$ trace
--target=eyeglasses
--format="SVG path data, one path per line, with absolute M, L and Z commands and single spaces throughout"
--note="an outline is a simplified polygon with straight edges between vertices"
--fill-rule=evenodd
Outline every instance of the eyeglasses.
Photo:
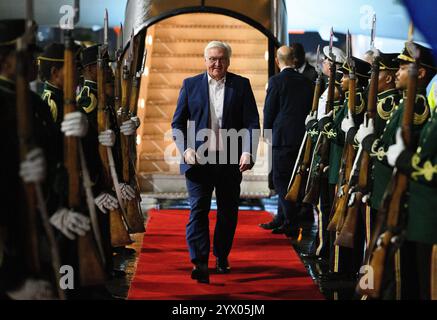
M 215 64 L 218 61 L 223 64 L 224 63 L 228 61 L 228 58 L 224 57 L 220 58 L 214 57 L 209 57 L 208 59 L 207 57 L 207 61 L 211 64 Z

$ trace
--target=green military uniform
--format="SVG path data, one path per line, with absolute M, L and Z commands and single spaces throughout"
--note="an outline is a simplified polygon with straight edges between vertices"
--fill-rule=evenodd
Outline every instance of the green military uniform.
M 99 196 L 102 192 L 113 194 L 111 189 L 112 185 L 107 185 L 107 181 L 105 181 L 104 171 L 99 152 L 99 145 L 98 136 L 99 132 L 97 119 L 98 115 L 98 92 L 97 83 L 93 81 L 85 79 L 84 84 L 77 98 L 77 105 L 80 111 L 87 115 L 89 126 L 87 135 L 83 139 L 83 146 L 86 160 L 90 174 L 90 177 L 93 183 L 93 193 L 95 197 Z M 106 270 L 108 273 L 112 272 L 112 254 L 110 234 L 109 215 L 98 212 L 99 223 L 107 262 Z M 95 45 L 82 50 L 81 64 L 84 67 L 97 63 L 98 51 L 99 45 Z
M 396 165 L 399 169 L 411 175 L 409 190 L 404 197 L 405 205 L 400 208 L 407 209 L 399 213 L 399 221 L 397 227 L 399 243 L 389 247 L 387 255 L 382 287 L 382 299 L 388 299 L 418 299 L 425 299 L 429 298 L 430 261 L 432 244 L 424 240 L 435 231 L 430 231 L 432 227 L 430 221 L 425 222 L 422 218 L 423 210 L 436 194 L 429 193 L 427 197 L 422 197 L 424 184 L 415 179 L 423 172 L 425 179 L 429 178 L 429 173 L 425 173 L 420 168 L 430 168 L 425 159 L 419 160 L 423 147 L 432 136 L 434 117 L 430 118 L 430 111 L 425 94 L 424 85 L 422 82 L 418 87 L 415 99 L 411 146 L 419 145 L 416 155 L 406 150 L 399 156 Z M 389 146 L 395 143 L 396 132 L 401 125 L 404 109 L 405 90 L 404 96 L 400 101 L 400 105 L 395 107 L 380 138 L 374 141 L 371 148 L 375 166 L 373 172 L 374 178 L 373 193 L 371 199 L 372 208 L 378 208 L 387 185 L 391 178 L 392 169 L 387 163 L 386 153 Z M 420 67 L 425 68 L 428 76 L 430 72 L 434 73 L 435 69 L 430 50 L 417 44 L 413 44 L 420 49 Z M 404 63 L 410 63 L 415 61 L 411 53 L 407 42 L 405 47 L 397 59 Z M 431 142 L 425 149 L 431 150 L 433 147 Z
M 63 119 L 63 90 L 60 89 L 46 81 L 44 84 L 44 90 L 41 97 L 45 103 L 46 102 L 49 107 L 54 121 L 59 126 Z
M 406 284 L 414 284 L 418 286 L 417 297 L 424 300 L 437 299 L 437 217 L 436 213 L 437 177 L 437 146 L 436 142 L 437 134 L 437 119 L 436 111 L 434 108 L 428 120 L 424 125 L 419 137 L 415 152 L 405 149 L 396 160 L 396 168 L 409 176 L 409 190 L 407 194 L 408 199 L 406 204 L 407 214 L 406 222 L 401 226 L 405 228 L 405 243 L 409 244 L 411 249 L 407 253 L 406 259 L 413 261 L 413 265 L 407 265 L 412 269 L 404 275 Z M 420 51 L 420 67 L 425 68 L 428 76 L 436 75 L 437 69 L 430 49 L 414 44 Z M 409 47 L 406 46 L 399 58 L 412 62 Z M 420 100 L 427 100 L 424 94 L 425 90 L 420 87 Z
M 318 229 L 317 236 L 312 246 L 310 255 L 314 255 L 319 258 L 329 258 L 329 235 L 326 229 L 328 223 L 332 198 L 329 194 L 334 192 L 328 189 L 328 182 L 327 173 L 324 173 L 321 178 L 320 193 L 320 203 L 318 213 Z M 339 107 L 343 105 L 343 98 L 341 92 L 341 79 L 344 73 L 337 71 L 335 77 L 335 87 L 339 93 L 339 100 L 333 101 L 333 109 L 335 114 L 338 111 Z M 317 121 L 315 120 L 308 123 L 306 129 L 312 141 L 313 151 L 316 145 L 319 135 L 319 130 Z M 311 173 L 315 173 L 321 160 L 320 156 L 317 154 L 313 154 L 312 168 Z
M 437 216 L 436 212 L 437 204 L 437 126 L 437 117 L 435 109 L 422 130 L 416 152 L 404 151 L 399 157 L 396 163 L 396 167 L 409 175 L 410 179 L 408 208 L 409 216 L 406 235 L 408 240 L 432 244 L 437 244 Z
M 381 203 L 383 195 L 392 176 L 393 168 L 388 165 L 386 157 L 386 153 L 389 146 L 395 143 L 395 138 L 397 130 L 400 127 L 404 110 L 404 100 L 402 97 L 398 106 L 395 106 L 380 137 L 373 142 L 370 155 L 375 159 L 373 171 L 373 187 L 371 195 L 371 208 L 378 209 Z M 417 143 L 419 135 L 430 114 L 430 110 L 423 92 L 417 94 L 414 109 L 414 120 L 412 128 L 413 142 L 413 146 Z
M 332 121 L 324 125 L 324 131 L 327 136 L 331 140 L 328 176 L 328 181 L 331 189 L 335 189 L 335 185 L 342 182 L 339 177 L 344 146 L 346 141 L 346 135 L 341 129 L 341 123 L 348 113 L 349 92 L 345 92 L 345 101 L 334 114 Z M 359 255 L 355 255 L 352 249 L 335 246 L 336 232 L 331 232 L 330 237 L 331 252 L 330 259 L 330 272 L 349 277 L 353 277 L 360 262 L 361 258 Z M 354 123 L 358 126 L 363 122 L 364 114 L 366 110 L 366 97 L 364 91 L 364 84 L 368 77 L 368 73 L 370 69 L 370 65 L 366 62 L 357 58 L 352 57 L 355 64 L 355 72 L 357 79 L 356 85 L 355 106 L 353 117 Z M 346 61 L 339 70 L 344 73 L 348 73 L 352 70 Z

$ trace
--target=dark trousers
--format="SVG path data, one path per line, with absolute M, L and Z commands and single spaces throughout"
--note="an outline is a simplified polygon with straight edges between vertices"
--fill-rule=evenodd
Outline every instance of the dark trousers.
M 242 178 L 238 165 L 220 165 L 206 164 L 208 165 L 195 166 L 188 170 L 185 174 L 191 210 L 190 213 L 189 221 L 186 227 L 186 235 L 191 261 L 196 264 L 200 262 L 205 263 L 208 261 L 210 249 L 209 222 L 208 215 L 210 210 L 212 194 L 215 188 L 217 203 L 217 220 L 214 233 L 213 252 L 216 257 L 225 258 L 229 255 L 231 249 L 237 223 L 238 215 L 238 208 L 240 193 L 240 185 Z
M 295 204 L 285 199 L 288 189 L 288 187 L 297 157 L 299 152 L 298 148 L 290 147 L 273 147 L 272 157 L 273 155 L 272 168 L 273 181 L 278 197 L 278 213 L 275 219 L 278 223 L 285 224 L 283 223 L 291 224 L 291 226 L 295 226 L 297 222 L 297 208 Z
M 321 181 L 320 200 L 320 204 L 318 212 L 318 227 L 316 236 L 311 249 L 311 253 L 324 258 L 329 258 L 331 245 L 330 240 L 330 235 L 328 230 L 327 232 L 327 227 L 329 223 L 329 219 L 333 200 L 335 195 L 335 184 L 328 184 L 328 180 L 326 177 L 322 177 Z
M 365 229 L 366 221 L 365 223 L 366 211 L 365 207 L 363 204 L 358 211 L 358 216 L 354 239 L 353 248 L 341 247 L 334 244 L 337 237 L 337 231 L 330 232 L 330 241 L 331 245 L 330 250 L 330 271 L 349 276 L 356 276 L 363 264 L 365 248 L 365 240 L 366 234 Z

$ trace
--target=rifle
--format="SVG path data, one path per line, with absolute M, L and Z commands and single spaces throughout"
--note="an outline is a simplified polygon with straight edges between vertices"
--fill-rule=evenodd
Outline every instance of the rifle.
M 38 276 L 41 272 L 42 267 L 40 259 L 41 253 L 38 246 L 39 240 L 38 234 L 39 234 L 37 211 L 39 211 L 42 224 L 50 249 L 51 264 L 53 271 L 53 276 L 56 282 L 57 293 L 60 300 L 64 300 L 65 296 L 59 285 L 60 276 L 59 272 L 61 266 L 58 246 L 55 237 L 52 227 L 49 221 L 49 217 L 46 204 L 41 185 L 38 181 L 33 183 L 24 183 L 23 187 L 25 195 L 25 210 L 23 220 L 23 234 L 26 239 L 25 243 L 26 261 L 27 270 L 33 274 Z M 36 27 L 33 22 L 33 0 L 26 0 L 26 29 L 24 35 L 17 40 L 16 49 L 16 93 L 17 131 L 18 136 L 20 157 L 22 161 L 26 158 L 27 153 L 35 147 L 33 139 L 33 129 L 31 117 L 32 112 L 29 111 L 30 102 L 29 73 L 29 61 L 32 60 L 28 49 L 30 44 L 35 38 Z
M 313 145 L 311 138 L 306 131 L 304 137 L 302 141 L 299 153 L 293 172 L 289 185 L 288 191 L 285 197 L 286 200 L 293 202 L 297 202 L 301 195 L 304 191 L 302 187 L 305 186 L 308 178 L 308 173 L 311 162 L 311 156 Z M 320 96 L 321 86 L 321 81 L 322 73 L 319 64 L 320 50 L 320 46 L 317 46 L 317 52 L 316 67 L 318 75 L 314 92 L 311 112 L 314 113 L 317 111 Z M 303 156 L 302 155 L 302 150 L 305 150 Z
M 92 224 L 95 239 L 93 239 L 93 235 L 89 232 L 84 236 L 77 237 L 78 262 L 80 282 L 81 286 L 87 286 L 103 284 L 106 280 L 106 276 L 104 270 L 104 258 L 98 225 L 96 222 L 95 209 L 93 199 L 89 199 L 91 186 L 89 182 L 84 186 L 87 193 L 87 197 L 90 217 Z M 68 176 L 68 207 L 74 209 L 78 209 L 82 206 L 82 202 L 80 186 L 80 177 L 79 173 L 81 168 L 85 179 L 88 174 L 83 155 L 83 151 L 79 139 L 75 137 L 65 137 L 64 148 L 64 164 L 66 168 Z M 72 34 L 73 25 L 70 29 L 66 28 L 64 32 L 65 49 L 64 60 L 64 115 L 77 111 L 75 98 L 76 88 L 76 84 L 74 83 L 76 68 L 75 68 L 74 45 Z M 96 249 L 96 241 L 98 247 Z
M 302 202 L 313 205 L 317 205 L 319 201 L 321 180 L 324 172 L 329 165 L 329 161 L 330 141 L 326 133 L 325 134 L 321 129 L 317 142 L 315 146 L 308 176 L 309 176 L 305 190 L 305 196 Z M 333 109 L 335 89 L 335 82 L 336 66 L 335 64 L 336 58 L 332 50 L 334 33 L 332 27 L 331 29 L 329 51 L 329 55 L 331 59 L 330 64 L 330 73 L 328 87 L 328 92 L 325 110 L 326 115 Z M 317 155 L 320 159 L 317 163 L 314 163 Z
M 328 231 L 335 231 L 339 232 L 341 230 L 345 220 L 345 216 L 347 209 L 349 191 L 350 187 L 347 180 L 351 173 L 356 153 L 353 145 L 349 143 L 345 142 L 345 145 L 343 149 L 341 170 L 343 174 L 343 178 L 338 180 L 336 198 L 335 196 L 332 213 L 333 212 L 332 218 L 327 228 Z M 352 58 L 351 41 L 351 36 L 348 30 L 347 39 L 347 62 L 350 68 L 349 77 L 349 89 L 348 110 L 351 115 L 355 114 L 356 92 L 356 85 L 355 64 Z
M 356 161 L 361 160 L 359 169 L 357 185 L 350 189 L 355 191 L 349 195 L 348 204 L 346 219 L 342 229 L 336 240 L 336 245 L 350 248 L 354 248 L 354 240 L 357 222 L 361 206 L 362 208 L 362 199 L 367 190 L 369 179 L 370 169 L 369 171 L 370 161 L 370 156 L 368 152 L 362 149 L 361 145 L 355 160 Z M 375 118 L 377 99 L 378 88 L 379 68 L 380 57 L 376 54 L 372 63 L 372 71 L 370 81 L 368 99 L 366 118 L 365 121 Z M 371 39 L 371 46 L 373 50 L 375 31 L 375 23 L 376 17 L 374 16 Z M 352 170 L 350 179 L 348 184 L 352 186 L 354 170 Z
M 378 223 L 374 231 L 366 260 L 371 267 L 374 273 L 374 287 L 364 289 L 358 286 L 356 289 L 360 294 L 365 294 L 373 298 L 379 298 L 381 291 L 385 265 L 388 253 L 391 247 L 399 248 L 402 240 L 402 231 L 400 226 L 401 220 L 401 213 L 405 211 L 402 205 L 405 198 L 405 194 L 408 188 L 408 176 L 399 172 L 396 167 L 393 172 L 392 178 L 389 186 L 385 192 L 381 206 L 378 211 Z M 412 42 L 411 32 L 409 38 L 409 46 L 415 61 L 409 65 L 409 73 L 407 88 L 407 96 L 405 102 L 405 107 L 402 120 L 402 137 L 407 149 L 413 150 L 411 130 L 413 122 L 417 83 L 419 52 Z M 380 233 L 383 229 L 384 225 L 386 225 L 385 231 L 381 234 Z
M 108 108 L 106 96 L 106 74 L 109 62 L 108 47 L 108 10 L 105 11 L 104 26 L 104 38 L 103 45 L 99 47 L 98 53 L 97 74 L 98 104 L 97 120 L 99 133 L 109 129 Z M 124 246 L 132 243 L 122 217 L 123 215 L 121 203 L 120 204 L 120 208 L 109 211 L 110 226 L 111 242 L 112 246 L 117 247 Z M 113 156 L 111 147 L 106 147 L 99 144 L 99 153 L 103 168 L 103 176 L 104 184 L 108 187 L 113 184 L 117 194 L 118 201 L 121 202 L 121 192 L 119 189 L 117 174 L 111 168 L 114 164 Z M 113 183 L 111 183 L 111 177 L 112 175 Z
M 134 49 L 135 44 L 133 29 L 132 31 L 131 38 L 128 51 L 125 53 L 126 57 L 123 63 L 123 68 L 121 86 L 121 106 L 119 114 L 119 123 L 120 125 L 125 121 L 129 120 L 133 114 L 131 112 L 133 100 L 138 98 L 138 89 L 130 85 L 129 81 L 131 78 L 131 65 L 134 60 L 135 62 Z M 130 233 L 141 233 L 145 231 L 144 222 L 138 200 L 133 198 L 132 200 L 126 202 L 126 209 L 127 215 L 126 220 Z M 121 134 L 121 146 L 123 167 L 123 180 L 128 184 L 131 180 L 131 168 L 132 164 L 131 159 L 131 146 L 132 142 L 135 143 L 131 138 Z M 137 77 L 135 73 L 134 78 Z

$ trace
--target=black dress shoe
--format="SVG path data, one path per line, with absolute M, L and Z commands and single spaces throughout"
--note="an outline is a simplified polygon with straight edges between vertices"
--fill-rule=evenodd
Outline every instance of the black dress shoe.
M 298 235 L 298 230 L 294 228 L 292 228 L 287 224 L 285 224 L 281 226 L 272 230 L 272 234 L 285 234 L 288 238 L 295 237 Z
M 221 259 L 222 258 L 217 258 L 216 261 L 216 272 L 219 274 L 226 274 L 230 273 L 231 269 L 228 262 L 227 258 Z
M 206 264 L 196 264 L 196 265 L 193 269 L 191 274 L 191 278 L 198 281 L 200 283 L 204 283 L 208 284 L 210 283 L 209 278 L 208 265 Z
M 303 258 L 314 260 L 316 260 L 320 257 L 316 255 L 317 254 L 311 253 L 302 253 L 299 255 Z
M 114 253 L 122 255 L 127 256 L 135 255 L 136 254 L 136 250 L 132 248 L 122 247 L 117 247 L 112 249 Z
M 272 222 L 259 224 L 259 228 L 260 227 L 266 230 L 271 230 L 277 228 L 281 226 L 280 224 L 274 221 L 270 221 Z
M 113 269 L 111 273 L 111 278 L 115 279 L 119 278 L 123 278 L 126 277 L 126 272 L 122 270 L 114 269 Z

